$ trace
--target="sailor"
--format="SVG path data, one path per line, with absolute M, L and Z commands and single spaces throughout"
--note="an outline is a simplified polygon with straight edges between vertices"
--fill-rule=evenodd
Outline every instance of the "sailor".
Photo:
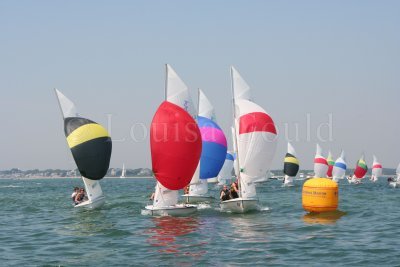
M 78 194 L 79 188 L 78 187 L 74 187 L 74 190 L 71 196 L 72 201 L 74 202 L 75 200 L 76 195 Z
M 83 188 L 80 188 L 78 193 L 77 194 L 75 198 L 75 203 L 76 205 L 80 203 L 84 200 L 85 196 L 85 192 Z
M 232 199 L 234 199 L 239 197 L 237 185 L 237 182 L 235 182 L 231 184 L 230 195 Z
M 223 188 L 220 193 L 220 199 L 221 201 L 225 201 L 230 199 L 230 193 L 226 184 L 225 186 L 224 184 Z

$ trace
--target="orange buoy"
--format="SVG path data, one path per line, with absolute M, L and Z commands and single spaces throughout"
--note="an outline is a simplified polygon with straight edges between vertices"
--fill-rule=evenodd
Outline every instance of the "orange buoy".
M 309 212 L 322 212 L 333 211 L 337 210 L 338 206 L 338 184 L 330 179 L 326 178 L 313 178 L 306 181 L 303 186 L 302 195 L 302 204 L 304 209 Z

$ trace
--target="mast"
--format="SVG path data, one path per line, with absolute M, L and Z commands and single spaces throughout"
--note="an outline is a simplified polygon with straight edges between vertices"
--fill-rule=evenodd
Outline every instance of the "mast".
M 166 70 L 165 80 L 164 95 L 164 99 L 166 102 L 167 98 L 167 93 L 168 77 L 168 64 L 165 64 Z
M 232 111 L 233 117 L 233 122 L 234 134 L 233 138 L 235 138 L 234 146 L 234 150 L 236 153 L 236 163 L 238 171 L 238 175 L 237 180 L 238 178 L 238 184 L 239 196 L 240 198 L 242 194 L 241 191 L 240 172 L 241 174 L 239 159 L 238 146 L 236 120 L 236 106 L 235 102 L 234 85 L 233 72 L 232 65 L 230 70 L 231 78 L 231 85 L 232 99 L 232 103 L 233 113 Z

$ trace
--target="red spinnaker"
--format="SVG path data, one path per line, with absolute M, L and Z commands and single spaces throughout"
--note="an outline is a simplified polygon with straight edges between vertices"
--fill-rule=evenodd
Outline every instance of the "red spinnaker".
M 201 134 L 196 122 L 184 109 L 165 100 L 159 107 L 154 116 L 151 125 L 150 136 L 152 163 L 152 167 L 155 178 L 165 187 L 171 190 L 178 190 L 183 188 L 189 184 L 197 167 L 201 156 L 202 144 Z

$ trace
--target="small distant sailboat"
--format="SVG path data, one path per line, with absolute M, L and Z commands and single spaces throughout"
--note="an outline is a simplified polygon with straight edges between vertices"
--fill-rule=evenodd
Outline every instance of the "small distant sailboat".
M 293 181 L 297 174 L 299 170 L 299 161 L 298 161 L 296 152 L 292 145 L 288 142 L 288 148 L 287 153 L 284 160 L 284 169 L 283 171 L 285 176 L 284 177 L 284 181 L 283 186 L 292 186 L 294 185 L 294 181 Z
M 389 186 L 395 188 L 399 188 L 400 186 L 400 163 L 397 167 L 396 172 L 396 177 L 397 175 L 396 179 L 389 182 Z
M 317 178 L 325 178 L 327 174 L 328 169 L 329 169 L 327 160 L 323 157 L 322 153 L 322 149 L 319 144 L 317 144 L 316 153 L 314 161 L 314 177 Z
M 244 213 L 249 211 L 258 209 L 258 201 L 254 180 L 264 177 L 269 169 L 276 150 L 277 133 L 274 122 L 264 109 L 250 100 L 250 88 L 234 67 L 231 67 L 231 74 L 233 101 L 233 119 L 235 147 L 237 170 L 238 170 L 239 194 L 239 198 L 222 201 L 220 204 L 222 211 L 228 211 L 238 213 Z
M 218 176 L 221 169 L 224 164 L 227 153 L 227 140 L 222 130 L 216 122 L 214 108 L 202 90 L 198 89 L 198 113 L 197 122 L 200 129 L 202 141 L 202 150 L 199 165 L 190 183 L 189 192 L 183 196 L 187 203 L 195 204 L 196 203 L 209 202 L 214 198 L 208 194 L 208 186 L 207 179 L 213 179 Z
M 153 204 L 145 207 L 153 215 L 189 215 L 197 210 L 196 206 L 185 204 L 178 204 L 178 190 L 182 189 L 189 184 L 199 164 L 202 147 L 201 134 L 198 126 L 194 119 L 196 115 L 194 111 L 193 104 L 190 97 L 188 88 L 172 68 L 167 63 L 166 72 L 165 99 L 158 108 L 151 123 L 150 140 L 152 164 L 152 169 L 154 176 L 158 181 L 156 185 Z
M 120 178 L 126 178 L 126 175 L 125 177 L 126 173 L 126 172 L 124 164 L 123 165 L 123 166 Z
M 371 174 L 371 178 L 369 179 L 373 182 L 377 182 L 379 177 L 382 175 L 382 166 L 378 161 L 376 156 L 374 154 L 373 157 L 373 164 Z
M 354 175 L 353 175 L 351 180 L 349 180 L 349 183 L 360 184 L 362 179 L 364 178 L 368 170 L 367 164 L 366 163 L 364 159 L 364 155 L 362 155 L 360 159 L 357 162 L 356 167 L 354 171 Z
M 347 166 L 345 159 L 345 154 L 343 150 L 340 156 L 336 161 L 333 167 L 332 173 L 333 181 L 338 182 L 339 182 L 339 179 L 343 179 L 345 177 Z
M 234 157 L 232 152 L 227 152 L 225 161 L 223 166 L 217 177 L 219 182 L 218 185 L 221 185 L 228 184 L 231 182 L 232 178 L 232 171 L 234 163 Z
M 332 177 L 332 173 L 335 162 L 333 159 L 331 152 L 332 151 L 329 151 L 327 159 L 328 166 L 327 177 L 330 178 Z
M 108 170 L 111 156 L 112 146 L 111 138 L 105 128 L 93 121 L 79 116 L 76 110 L 75 104 L 59 91 L 55 89 L 56 94 L 62 113 L 64 120 L 64 130 L 67 142 L 84 183 L 87 194 L 88 200 L 74 206 L 77 207 L 98 208 L 106 202 L 99 182 L 106 174 Z

